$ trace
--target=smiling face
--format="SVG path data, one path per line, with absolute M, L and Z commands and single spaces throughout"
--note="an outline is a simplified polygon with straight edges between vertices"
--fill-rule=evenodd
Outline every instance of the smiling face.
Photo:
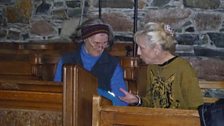
M 104 50 L 104 49 L 108 47 L 108 34 L 104 33 L 99 33 L 97 34 L 96 34 L 92 36 L 88 37 L 90 38 L 85 39 L 85 48 L 88 53 L 93 56 L 99 56 Z

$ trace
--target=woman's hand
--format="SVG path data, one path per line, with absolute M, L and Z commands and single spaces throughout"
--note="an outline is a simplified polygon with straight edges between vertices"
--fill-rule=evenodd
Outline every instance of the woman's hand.
M 123 93 L 124 93 L 125 96 L 121 97 L 119 97 L 121 100 L 129 104 L 139 103 L 138 102 L 139 99 L 134 95 L 130 92 L 128 92 L 125 90 L 121 88 L 119 90 Z

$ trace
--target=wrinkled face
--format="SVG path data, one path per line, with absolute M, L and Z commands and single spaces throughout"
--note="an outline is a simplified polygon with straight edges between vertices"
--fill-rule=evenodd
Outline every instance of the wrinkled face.
M 104 50 L 104 49 L 108 47 L 108 35 L 105 33 L 99 33 L 97 34 L 96 34 L 90 37 L 85 40 L 85 47 L 88 53 L 93 56 L 99 56 Z
M 156 59 L 157 57 L 155 49 L 153 46 L 148 45 L 147 41 L 149 40 L 145 37 L 143 36 L 139 37 L 138 36 L 137 42 L 136 42 L 138 46 L 137 53 L 143 61 L 147 64 L 155 64 L 157 59 Z

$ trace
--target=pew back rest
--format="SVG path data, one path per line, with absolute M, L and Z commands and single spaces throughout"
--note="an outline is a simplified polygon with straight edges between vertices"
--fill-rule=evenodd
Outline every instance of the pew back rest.
M 9 79 L 11 80 L 4 79 L 6 80 L 0 79 L 0 108 L 16 109 L 33 110 L 43 110 L 58 111 L 62 111 L 62 84 L 60 83 L 53 82 L 47 81 L 29 80 L 13 79 L 15 80 Z
M 74 50 L 76 48 L 76 44 L 72 43 L 59 42 L 49 43 L 37 43 L 39 42 L 31 43 L 4 43 L 4 42 L 0 44 L 1 45 L 0 50 L 0 78 L 11 78 L 24 79 L 45 80 L 52 81 L 53 79 L 56 66 L 58 59 L 63 53 Z
M 92 126 L 112 126 L 116 125 L 123 126 L 171 126 L 200 126 L 199 116 L 197 111 L 193 110 L 189 110 L 169 109 L 154 108 L 140 107 L 120 107 L 108 105 L 103 104 L 104 100 L 105 99 L 99 96 L 94 96 L 93 99 L 93 121 Z
M 1 75 L 32 75 L 32 66 L 29 62 L 25 61 L 1 61 L 0 64 L 0 71 Z
M 45 80 L 52 81 L 53 79 L 57 63 L 62 54 L 63 53 L 58 51 L 52 50 L 46 50 L 41 52 L 37 52 L 30 50 L 18 50 L 20 51 L 8 52 L 0 52 L 0 78 L 9 78 L 26 79 L 41 80 Z
M 97 94 L 96 90 L 98 86 L 98 83 L 96 78 L 91 74 L 78 65 L 66 64 L 64 67 L 64 76 L 63 81 L 64 79 L 63 90 L 63 125 L 66 126 L 90 126 L 92 121 L 92 96 Z
M 15 53 L 3 53 L 3 51 L 0 55 L 0 78 L 15 78 L 28 79 L 35 78 L 33 72 L 32 63 L 30 61 L 30 56 L 29 54 L 21 53 L 13 52 Z

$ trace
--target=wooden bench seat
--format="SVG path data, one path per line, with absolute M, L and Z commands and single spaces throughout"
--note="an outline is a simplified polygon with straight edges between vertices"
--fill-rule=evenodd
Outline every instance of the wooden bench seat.
M 34 80 L 10 79 L 0 79 L 0 126 L 16 125 L 31 126 L 29 125 L 42 126 L 87 126 L 91 125 L 92 115 L 92 96 L 96 95 L 97 81 L 95 77 L 85 70 L 79 66 L 75 65 L 66 65 L 64 68 L 64 83 L 57 82 L 47 81 Z
M 124 126 L 174 126 L 200 126 L 200 122 L 199 115 L 197 110 L 172 109 L 153 108 L 141 107 L 116 107 L 109 104 L 105 104 L 105 99 L 98 96 L 94 96 L 93 99 L 93 115 L 92 126 L 111 126 L 115 125 Z M 224 81 L 200 81 L 200 86 L 202 90 L 211 88 L 224 89 Z M 217 100 L 217 98 L 210 98 L 204 97 L 204 102 L 213 102 Z

